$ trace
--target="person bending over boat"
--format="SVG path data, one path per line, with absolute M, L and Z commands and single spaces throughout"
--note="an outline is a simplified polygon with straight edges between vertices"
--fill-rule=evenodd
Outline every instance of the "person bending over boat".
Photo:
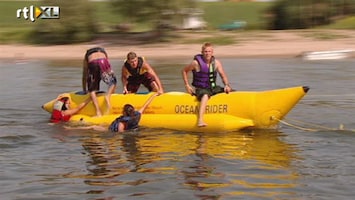
M 55 102 L 53 106 L 53 110 L 51 115 L 50 122 L 54 123 L 65 122 L 69 121 L 71 116 L 77 113 L 87 105 L 91 100 L 91 98 L 90 97 L 76 107 L 75 108 L 71 108 L 70 105 L 70 98 L 68 97 L 63 97 L 59 96 Z
M 94 105 L 96 110 L 96 116 L 102 116 L 102 113 L 99 107 L 96 95 L 96 92 L 100 90 L 100 82 L 101 80 L 107 84 L 109 88 L 105 97 L 108 109 L 112 108 L 111 107 L 110 100 L 111 94 L 115 91 L 117 83 L 117 79 L 112 69 L 106 52 L 103 48 L 99 47 L 93 47 L 95 48 L 88 49 L 85 55 L 83 63 L 83 67 L 82 86 L 84 92 L 89 92 Z
M 184 81 L 187 92 L 193 95 L 195 95 L 200 102 L 199 112 L 197 125 L 200 127 L 207 126 L 203 119 L 208 100 L 212 96 L 216 94 L 224 92 L 228 93 L 232 90 L 229 84 L 228 79 L 225 73 L 222 65 L 220 61 L 213 56 L 213 47 L 211 43 L 203 43 L 201 54 L 195 55 L 193 61 L 182 69 L 182 76 Z M 216 85 L 217 72 L 220 76 L 225 86 L 223 87 Z M 193 79 L 192 86 L 194 86 L 195 90 L 192 88 L 188 82 L 188 73 L 191 71 L 193 75 Z
M 135 52 L 129 52 L 125 61 L 122 67 L 121 79 L 123 86 L 123 94 L 132 93 L 136 93 L 142 83 L 149 91 L 156 92 L 161 95 L 164 91 L 160 80 L 156 73 L 147 61 L 142 57 L 138 57 Z
M 70 127 L 66 126 L 65 128 L 70 129 L 75 129 L 88 130 L 90 129 L 98 131 L 123 132 L 127 130 L 133 130 L 138 128 L 139 127 L 139 123 L 142 115 L 145 110 L 156 96 L 158 95 L 158 93 L 154 93 L 153 95 L 148 98 L 148 99 L 144 104 L 139 110 L 135 110 L 135 108 L 130 104 L 125 104 L 123 108 L 123 112 L 121 116 L 117 117 L 110 125 L 108 128 L 104 126 L 94 125 L 83 127 Z

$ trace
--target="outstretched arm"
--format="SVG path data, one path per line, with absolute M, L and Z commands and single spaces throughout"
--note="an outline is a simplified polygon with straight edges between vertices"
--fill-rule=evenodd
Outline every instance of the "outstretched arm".
M 149 105 L 156 96 L 158 96 L 158 93 L 154 93 L 153 95 L 149 97 L 149 98 L 145 103 L 138 111 L 138 112 L 143 113 L 144 111 Z
M 77 113 L 82 109 L 91 101 L 91 97 L 88 98 L 83 102 L 77 106 L 77 107 L 62 111 L 64 115 L 73 115 Z

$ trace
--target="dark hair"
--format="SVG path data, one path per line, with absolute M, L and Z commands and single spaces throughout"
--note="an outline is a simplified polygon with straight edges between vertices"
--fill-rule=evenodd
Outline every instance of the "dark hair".
M 68 108 L 66 106 L 66 102 L 69 101 L 69 97 L 63 97 L 59 100 L 63 102 L 63 104 L 61 110 L 67 110 Z
M 125 104 L 123 108 L 123 115 L 126 116 L 132 116 L 130 117 L 134 116 L 135 109 L 134 108 L 131 104 Z
M 108 57 L 106 52 L 104 48 L 98 47 L 94 47 L 89 49 L 88 49 L 85 55 L 85 60 L 88 61 L 88 57 L 92 54 L 97 52 L 101 52 L 105 54 L 106 57 Z

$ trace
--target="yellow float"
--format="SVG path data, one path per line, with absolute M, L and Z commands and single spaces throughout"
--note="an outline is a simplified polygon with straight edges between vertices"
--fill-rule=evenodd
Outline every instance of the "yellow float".
M 145 111 L 139 125 L 152 128 L 164 128 L 188 131 L 222 131 L 237 130 L 249 127 L 258 129 L 271 128 L 277 125 L 279 121 L 275 119 L 282 119 L 299 101 L 307 92 L 309 88 L 305 86 L 292 87 L 262 91 L 235 91 L 228 94 L 223 93 L 212 96 L 208 102 L 204 118 L 208 126 L 201 128 L 197 128 L 197 116 L 199 103 L 195 96 L 182 92 L 167 92 L 155 98 Z M 145 94 L 112 94 L 111 99 L 112 107 L 107 114 L 101 117 L 91 117 L 95 115 L 95 110 L 92 102 L 90 103 L 77 114 L 71 117 L 70 121 L 75 122 L 80 122 L 88 124 L 109 124 L 117 117 L 121 115 L 123 106 L 128 103 L 139 109 L 153 93 L 147 93 Z M 81 94 L 77 92 L 63 93 L 62 96 L 68 96 L 71 100 L 71 106 L 75 106 L 79 104 L 90 96 L 87 94 Z M 100 109 L 104 112 L 107 108 L 104 97 L 105 93 L 97 93 Z M 51 113 L 55 99 L 53 99 L 42 106 L 43 109 Z

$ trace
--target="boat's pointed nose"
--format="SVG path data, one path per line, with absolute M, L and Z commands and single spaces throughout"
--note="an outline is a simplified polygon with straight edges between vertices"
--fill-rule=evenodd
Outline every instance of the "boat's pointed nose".
M 303 86 L 303 89 L 306 94 L 309 90 L 311 88 L 307 86 L 306 86 Z

